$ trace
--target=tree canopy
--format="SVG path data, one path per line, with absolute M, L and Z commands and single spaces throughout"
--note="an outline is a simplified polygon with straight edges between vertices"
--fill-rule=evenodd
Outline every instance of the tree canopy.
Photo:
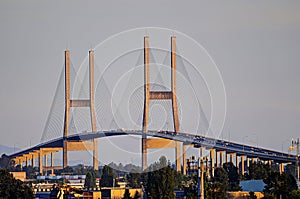
M 228 180 L 228 190 L 233 191 L 237 191 L 241 189 L 239 185 L 239 176 L 237 166 L 236 168 L 232 162 L 227 162 L 229 163 L 224 163 L 223 166 L 224 170 L 227 172 Z
M 2 154 L 1 158 L 0 159 L 0 167 L 4 169 L 12 170 L 14 167 L 14 161 L 5 154 Z
M 227 198 L 227 197 L 226 193 L 229 187 L 229 180 L 228 175 L 225 169 L 221 167 L 215 169 L 215 174 L 210 183 L 207 184 L 207 188 L 208 190 L 206 192 L 207 194 L 206 198 L 222 199 Z
M 157 162 L 149 166 L 148 171 L 148 172 L 144 174 L 144 184 L 146 193 L 148 198 L 151 199 L 156 198 L 169 199 L 173 199 L 175 196 L 174 197 L 175 178 L 174 180 L 175 175 L 175 171 L 171 167 L 164 156 L 162 156 L 159 160 L 159 162 Z
M 0 170 L 0 194 L 1 198 L 17 198 L 30 199 L 34 198 L 32 189 L 27 185 L 21 181 L 20 180 L 16 180 L 7 170 L 1 169 Z
M 114 179 L 115 177 L 114 172 L 112 168 L 106 165 L 103 167 L 102 174 L 100 182 L 100 186 L 103 187 L 113 187 L 114 185 Z
M 130 173 L 126 175 L 126 179 L 128 184 L 127 185 L 132 188 L 141 188 L 141 183 L 139 183 L 143 180 L 140 178 L 142 178 L 140 173 L 135 172 L 131 172 L 133 173 Z
M 248 180 L 255 180 L 264 179 L 268 177 L 268 175 L 272 170 L 271 165 L 267 164 L 264 164 L 260 162 L 255 162 L 250 164 L 248 173 L 245 174 L 245 179 Z
M 88 172 L 86 175 L 85 184 L 84 182 L 84 187 L 88 189 L 95 188 L 96 186 L 96 178 L 93 172 Z
M 285 173 L 281 174 L 279 172 L 273 172 L 275 171 L 270 172 L 267 178 L 263 180 L 266 185 L 264 190 L 265 198 L 275 198 L 273 197 L 279 198 L 280 196 L 281 195 L 283 199 L 287 199 L 291 198 L 291 194 L 293 191 L 298 189 L 296 181 L 294 177 Z

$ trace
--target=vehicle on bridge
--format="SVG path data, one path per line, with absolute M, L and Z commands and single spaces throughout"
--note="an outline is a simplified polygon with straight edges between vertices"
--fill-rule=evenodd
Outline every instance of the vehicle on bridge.
M 158 131 L 158 133 L 166 135 L 176 136 L 177 134 L 177 132 L 171 131 Z

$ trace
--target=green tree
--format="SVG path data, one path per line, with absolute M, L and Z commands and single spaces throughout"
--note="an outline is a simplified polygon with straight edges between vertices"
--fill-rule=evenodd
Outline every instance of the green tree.
M 132 199 L 132 197 L 130 195 L 129 189 L 125 189 L 125 191 L 124 195 L 122 199 Z
M 1 169 L 0 170 L 0 198 L 15 198 L 30 199 L 34 198 L 33 192 L 31 188 L 26 184 L 19 180 L 16 180 L 7 170 Z
M 162 169 L 162 167 L 166 167 L 168 164 L 167 160 L 165 156 L 161 156 L 159 159 L 159 165 Z
M 232 162 L 227 162 L 229 163 L 224 163 L 223 166 L 224 170 L 227 172 L 228 180 L 228 190 L 232 191 L 236 191 L 241 190 L 240 186 L 239 185 L 239 176 L 237 166 L 236 168 Z
M 208 190 L 206 191 L 207 195 L 206 198 L 213 199 L 222 199 L 227 198 L 227 194 L 226 193 L 229 187 L 229 180 L 228 175 L 225 169 L 220 167 L 215 169 L 215 174 L 213 178 L 212 179 L 211 183 L 208 184 L 207 187 Z
M 78 175 L 87 175 L 86 169 L 84 165 L 83 164 L 79 164 L 75 167 L 74 168 L 74 173 Z
M 264 179 L 268 177 L 268 175 L 272 170 L 271 166 L 268 164 L 264 164 L 260 162 L 255 162 L 250 164 L 249 169 L 248 175 L 244 178 L 248 180 L 253 180 Z
M 1 158 L 0 159 L 0 167 L 6 169 L 10 170 L 11 171 L 12 171 L 14 167 L 13 164 L 14 166 L 14 161 L 5 154 L 2 154 Z
M 140 188 L 141 186 L 141 174 L 134 171 L 126 175 L 126 179 L 129 187 L 134 188 Z
M 292 175 L 293 176 L 297 176 L 297 172 L 296 168 L 297 168 L 295 164 L 287 164 L 285 168 L 285 172 L 288 174 Z
M 88 190 L 92 188 L 95 188 L 96 186 L 96 180 L 95 176 L 93 172 L 88 172 L 86 175 L 85 184 L 84 182 L 84 187 L 88 189 Z
M 170 163 L 167 163 L 166 159 L 163 155 L 159 160 L 158 164 L 157 162 L 149 166 L 148 173 L 145 174 L 144 179 L 145 190 L 149 199 L 156 198 L 169 199 L 174 198 L 174 189 L 175 185 L 174 180 L 175 174 L 174 176 L 175 171 L 171 168 Z
M 293 190 L 297 190 L 298 187 L 297 186 L 296 181 L 294 177 L 285 173 L 281 174 L 278 172 L 271 172 L 267 178 L 263 180 L 266 185 L 264 189 L 264 193 L 265 197 L 264 198 L 272 197 L 279 198 L 280 196 L 284 199 L 289 197 Z
M 102 174 L 100 182 L 100 186 L 103 187 L 113 187 L 114 185 L 114 172 L 112 168 L 106 165 L 105 165 L 102 170 Z
M 300 190 L 293 190 L 290 195 L 290 199 L 299 199 L 300 197 Z
M 226 190 L 228 189 L 228 182 L 229 180 L 228 175 L 225 169 L 220 167 L 215 169 L 215 174 L 213 180 L 213 182 L 218 182 L 223 184 L 221 185 L 225 188 L 223 189 Z
M 72 167 L 68 166 L 64 168 L 60 171 L 63 173 L 73 174 L 74 171 Z
M 174 180 L 175 178 L 174 185 L 176 190 L 183 190 L 184 188 L 184 186 L 182 182 L 188 179 L 180 172 L 175 171 L 174 174 Z
M 210 199 L 225 199 L 227 198 L 226 191 L 225 192 L 224 187 L 222 183 L 220 182 L 213 182 L 208 184 L 208 189 L 207 194 L 205 198 Z

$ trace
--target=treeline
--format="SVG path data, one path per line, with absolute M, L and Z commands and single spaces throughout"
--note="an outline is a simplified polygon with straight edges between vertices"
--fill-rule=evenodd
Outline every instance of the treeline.
M 12 174 L 10 174 L 7 170 L 3 169 L 0 169 L 0 198 L 4 198 L 2 199 L 9 198 L 16 198 L 30 199 L 34 198 L 33 192 L 30 186 L 26 184 L 21 181 L 14 178 Z
M 103 187 L 109 187 L 118 186 L 118 181 L 122 181 L 126 182 L 127 186 L 133 188 L 141 188 L 148 198 L 174 198 L 174 190 L 183 190 L 188 198 L 197 198 L 197 185 L 198 181 L 197 177 L 197 173 L 189 173 L 189 175 L 184 175 L 174 170 L 169 161 L 163 155 L 158 161 L 150 165 L 145 172 L 142 172 L 140 167 L 132 164 L 125 165 L 112 163 L 99 168 L 99 171 L 94 171 L 92 166 L 85 166 L 80 164 L 75 166 L 65 168 L 56 172 L 56 174 L 65 174 L 86 175 L 85 187 L 88 189 L 98 186 Z M 291 199 L 300 198 L 300 191 L 297 190 L 297 184 L 293 175 L 295 175 L 295 167 L 292 165 L 286 165 L 286 172 L 280 174 L 278 171 L 278 165 L 274 164 L 264 164 L 260 162 L 251 163 L 246 173 L 243 176 L 233 164 L 229 162 L 222 165 L 214 170 L 214 177 L 210 172 L 205 174 L 204 185 L 205 198 L 209 199 L 222 198 L 227 198 L 227 191 L 238 191 L 242 189 L 239 185 L 241 180 L 249 180 L 258 179 L 263 180 L 266 185 L 264 191 L 265 199 L 274 198 Z M 0 160 L 0 166 L 7 169 L 16 170 L 21 170 L 13 166 L 12 162 L 3 154 Z M 38 174 L 38 169 L 30 167 L 23 167 L 23 171 L 26 171 L 29 177 L 33 177 Z M 96 178 L 100 178 L 99 185 L 96 184 Z M 251 193 L 251 198 L 255 198 L 255 194 Z M 129 197 L 127 193 L 127 198 Z

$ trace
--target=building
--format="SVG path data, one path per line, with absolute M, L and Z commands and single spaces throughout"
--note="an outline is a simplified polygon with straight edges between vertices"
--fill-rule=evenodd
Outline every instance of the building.
M 20 180 L 24 182 L 26 179 L 26 172 L 10 172 L 13 176 L 14 178 Z
M 103 188 L 101 191 L 102 195 L 102 199 L 121 199 L 124 195 L 126 189 L 117 187 L 115 188 Z M 141 196 L 142 194 L 142 190 L 140 189 L 129 189 L 129 192 L 132 197 L 134 196 L 137 191 Z

